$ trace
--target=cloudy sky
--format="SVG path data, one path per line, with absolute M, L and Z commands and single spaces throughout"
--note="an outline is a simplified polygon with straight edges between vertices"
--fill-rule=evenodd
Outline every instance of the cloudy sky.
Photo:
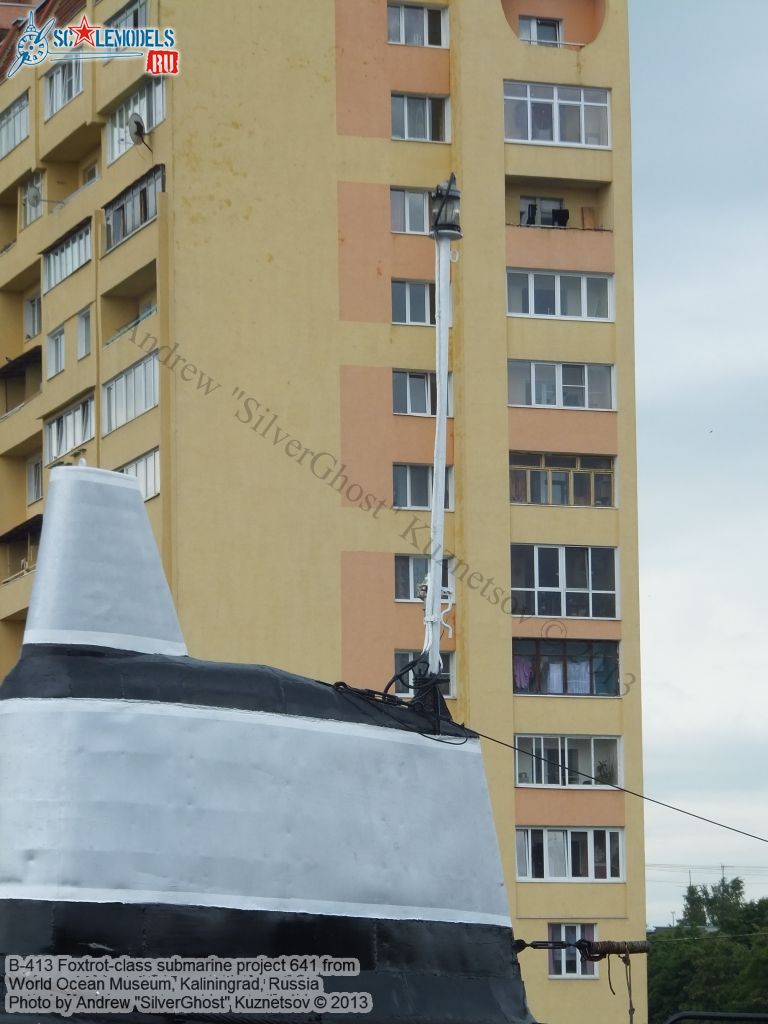
M 768 629 L 766 535 L 768 420 L 768 341 L 762 304 L 768 302 L 768 169 L 768 132 L 766 128 L 768 5 L 765 0 L 631 0 L 636 318 L 646 793 L 768 838 L 768 674 L 765 670 Z M 768 896 L 768 845 L 647 805 L 648 923 L 669 925 L 673 910 L 678 916 L 689 870 L 694 883 L 715 881 L 722 873 L 744 877 L 749 898 Z

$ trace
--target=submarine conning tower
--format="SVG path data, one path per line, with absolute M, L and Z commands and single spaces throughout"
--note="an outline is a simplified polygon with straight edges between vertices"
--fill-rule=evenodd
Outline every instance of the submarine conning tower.
M 39 556 L 21 658 L 0 688 L 0 954 L 126 955 L 140 957 L 243 957 L 297 955 L 357 958 L 360 976 L 327 979 L 326 989 L 370 991 L 374 1009 L 364 1017 L 372 1024 L 528 1024 L 532 1022 L 518 966 L 479 740 L 447 720 L 438 739 L 427 714 L 401 704 L 379 706 L 359 692 L 265 666 L 205 662 L 189 657 L 137 482 L 120 474 L 75 465 L 51 471 Z M 326 1012 L 312 1020 L 350 1020 Z

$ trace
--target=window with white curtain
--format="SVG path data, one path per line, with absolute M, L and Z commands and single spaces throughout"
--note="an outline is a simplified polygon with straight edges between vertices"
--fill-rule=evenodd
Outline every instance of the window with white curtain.
M 72 450 L 79 447 L 94 436 L 93 410 L 94 404 L 93 395 L 66 409 L 45 423 L 46 464 L 53 462 Z
M 160 461 L 159 450 L 157 448 L 118 468 L 116 471 L 132 477 L 138 480 L 141 492 L 145 501 L 156 496 L 160 493 Z
M 79 312 L 77 320 L 77 358 L 81 359 L 90 354 L 91 348 L 91 309 L 89 307 Z
M 613 319 L 613 276 L 604 274 L 507 269 L 507 313 L 512 316 L 552 317 L 573 319 L 602 320 Z
M 159 366 L 157 352 L 152 353 L 109 381 L 103 387 L 102 397 L 103 403 L 103 431 L 105 435 L 131 421 L 157 405 L 159 400 Z
M 51 71 L 47 73 L 44 79 L 45 103 L 45 117 L 46 121 L 83 91 L 83 61 L 79 60 L 57 62 Z
M 72 274 L 91 259 L 91 227 L 89 222 L 73 232 L 44 254 L 44 290 L 48 291 L 64 279 Z
M 30 339 L 37 336 L 41 330 L 41 299 L 40 292 L 38 291 L 26 297 L 24 304 L 24 327 L 25 339 Z
M 391 230 L 397 233 L 408 233 L 425 234 L 429 232 L 430 226 L 430 192 L 426 190 L 390 188 Z
M 571 881 L 575 879 L 594 881 L 623 881 L 623 829 L 597 828 L 518 828 L 516 834 L 517 880 L 528 880 Z
M 416 46 L 445 47 L 448 41 L 447 25 L 448 21 L 448 12 L 446 8 L 399 4 L 389 4 L 387 8 L 388 24 L 388 43 Z
M 445 142 L 449 140 L 449 129 L 448 125 L 449 103 L 447 97 L 405 95 L 392 93 L 391 98 L 391 131 L 393 139 L 438 142 Z
M 14 101 L 0 113 L 0 160 L 4 157 L 29 136 L 29 93 L 25 92 L 21 97 Z
M 47 378 L 50 379 L 65 369 L 65 335 L 63 326 L 50 333 L 47 339 Z
M 30 505 L 42 498 L 43 489 L 42 480 L 43 465 L 42 458 L 42 454 L 39 454 L 27 461 L 27 504 Z

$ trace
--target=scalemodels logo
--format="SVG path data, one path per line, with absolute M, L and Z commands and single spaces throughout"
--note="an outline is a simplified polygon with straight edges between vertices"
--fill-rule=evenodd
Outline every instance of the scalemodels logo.
M 26 65 L 36 66 L 47 59 L 54 62 L 92 59 L 123 58 L 144 59 L 146 72 L 153 75 L 177 75 L 179 71 L 179 52 L 175 48 L 175 32 L 173 28 L 136 27 L 124 28 L 91 25 L 84 14 L 78 25 L 55 28 L 55 19 L 51 18 L 42 27 L 38 27 L 34 19 L 34 13 L 30 12 L 27 24 L 17 43 L 17 56 L 6 76 L 10 78 Z

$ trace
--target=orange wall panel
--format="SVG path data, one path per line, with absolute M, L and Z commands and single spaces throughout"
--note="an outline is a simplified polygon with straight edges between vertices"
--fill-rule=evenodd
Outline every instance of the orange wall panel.
M 521 618 L 517 616 L 511 619 L 512 637 L 529 638 L 545 638 L 553 640 L 569 639 L 574 640 L 621 640 L 621 621 L 592 619 L 527 617 Z
M 564 453 L 618 455 L 617 413 L 609 411 L 592 411 L 510 407 L 508 411 L 509 443 L 510 450 Z
M 449 95 L 449 53 L 448 49 L 403 46 L 387 42 L 387 6 L 378 0 L 336 0 L 335 16 L 336 32 L 336 111 L 337 132 L 342 135 L 382 138 L 391 138 L 391 115 L 390 96 L 393 91 L 435 95 Z
M 554 18 L 563 20 L 563 37 L 565 42 L 582 43 L 589 43 L 597 36 L 602 25 L 605 7 L 604 0 L 501 0 L 503 10 L 508 22 L 517 34 L 520 15 L 545 18 Z
M 392 504 L 392 467 L 395 462 L 431 464 L 433 458 L 435 422 L 431 417 L 396 415 L 392 413 L 392 369 L 385 367 L 342 366 L 340 372 L 341 451 L 346 473 L 350 480 L 358 481 L 368 491 Z M 453 421 L 448 422 L 448 465 L 453 463 Z M 425 369 L 414 365 L 413 369 Z
M 532 269 L 568 270 L 586 272 L 614 273 L 614 258 L 613 233 L 608 231 L 507 226 L 506 233 L 506 250 L 507 266 Z
M 390 323 L 392 315 L 391 304 L 391 253 L 389 245 L 382 248 L 377 240 L 390 237 L 389 188 L 381 185 L 340 181 L 338 186 L 339 276 L 339 316 L 343 320 Z
M 574 787 L 564 789 L 515 788 L 515 823 L 520 826 L 575 826 L 592 827 L 599 826 L 622 827 L 625 823 L 624 795 L 620 792 L 602 790 L 585 792 Z

